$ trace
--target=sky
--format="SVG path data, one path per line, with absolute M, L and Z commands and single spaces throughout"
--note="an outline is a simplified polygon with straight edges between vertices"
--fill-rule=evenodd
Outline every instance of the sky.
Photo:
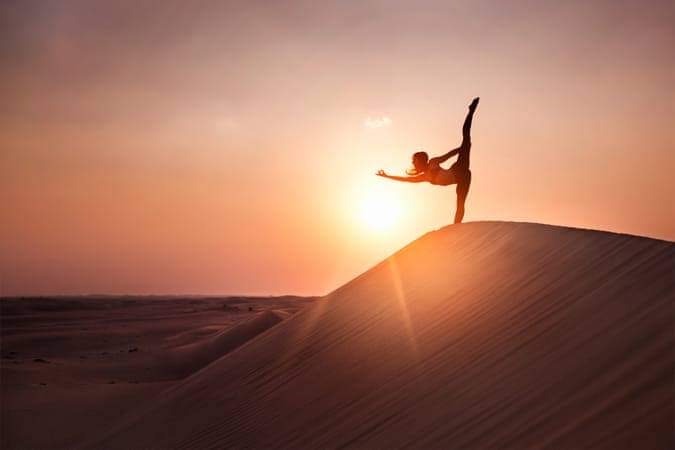
M 597 229 L 675 240 L 675 88 L 675 4 L 671 1 L 275 1 L 56 1 L 6 0 L 0 3 L 0 136 L 0 295 L 96 294 L 283 294 L 318 295 L 328 293 L 422 234 L 450 223 L 455 209 L 455 188 L 398 183 L 373 176 L 378 169 L 402 175 L 414 150 L 439 154 L 458 146 L 467 105 L 475 95 L 482 97 L 473 125 L 472 180 L 465 221 L 488 220 L 527 221 Z

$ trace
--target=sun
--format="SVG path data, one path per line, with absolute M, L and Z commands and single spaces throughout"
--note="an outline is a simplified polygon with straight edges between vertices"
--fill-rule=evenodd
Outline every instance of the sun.
M 374 191 L 366 194 L 362 199 L 360 203 L 360 217 L 364 225 L 371 229 L 381 231 L 389 229 L 393 227 L 397 221 L 400 215 L 400 206 L 396 199 L 390 194 L 384 191 Z

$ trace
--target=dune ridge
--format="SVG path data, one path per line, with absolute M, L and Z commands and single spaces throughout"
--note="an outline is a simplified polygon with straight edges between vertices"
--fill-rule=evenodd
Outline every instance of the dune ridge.
M 251 319 L 235 326 L 219 332 L 206 340 L 177 347 L 170 350 L 169 359 L 171 369 L 181 379 L 199 370 L 254 338 L 268 329 L 274 326 L 289 316 L 283 312 L 270 310 L 261 312 Z
M 190 376 L 137 415 L 114 427 L 89 448 L 213 448 L 236 447 L 293 448 L 398 448 L 402 447 L 467 448 L 673 448 L 674 398 L 673 316 L 675 244 L 664 241 L 611 233 L 523 223 L 481 222 L 449 226 L 424 236 L 334 292 Z

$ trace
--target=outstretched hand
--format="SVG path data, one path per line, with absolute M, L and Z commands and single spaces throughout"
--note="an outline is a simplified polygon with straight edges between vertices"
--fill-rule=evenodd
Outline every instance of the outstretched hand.
M 376 175 L 382 177 L 386 177 L 388 176 L 384 170 L 381 169 L 377 171 Z

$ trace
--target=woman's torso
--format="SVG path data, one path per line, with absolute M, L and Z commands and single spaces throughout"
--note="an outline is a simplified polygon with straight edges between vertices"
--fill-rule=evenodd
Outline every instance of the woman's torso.
M 450 185 L 465 182 L 470 176 L 469 163 L 471 144 L 463 144 L 463 145 L 459 152 L 457 161 L 455 161 L 449 169 L 443 169 L 438 162 L 431 160 L 427 170 L 429 183 L 436 185 Z
M 438 163 L 430 163 L 427 170 L 428 174 L 428 180 L 431 184 L 444 186 L 454 184 L 456 183 L 456 176 L 455 172 L 453 168 L 447 169 L 442 168 Z

